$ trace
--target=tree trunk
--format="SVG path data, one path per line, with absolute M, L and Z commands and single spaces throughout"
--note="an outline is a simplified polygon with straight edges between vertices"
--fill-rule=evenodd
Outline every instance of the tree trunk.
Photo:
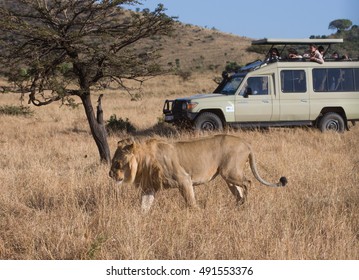
M 102 95 L 101 94 L 98 100 L 97 115 L 97 119 L 92 105 L 90 93 L 80 95 L 84 107 L 91 131 L 93 137 L 98 148 L 99 153 L 101 162 L 110 163 L 111 159 L 110 155 L 110 151 L 107 139 L 107 134 L 105 126 L 103 119 L 103 113 L 102 109 L 101 102 Z

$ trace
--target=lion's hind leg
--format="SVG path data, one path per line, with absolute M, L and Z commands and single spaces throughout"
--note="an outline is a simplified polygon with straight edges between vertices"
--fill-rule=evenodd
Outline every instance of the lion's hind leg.
M 247 198 L 248 187 L 250 186 L 251 182 L 247 180 L 244 179 L 242 183 L 240 184 L 236 184 L 229 182 L 227 182 L 227 184 L 230 190 L 235 197 L 236 198 L 237 206 L 240 206 L 245 203 L 245 202 Z

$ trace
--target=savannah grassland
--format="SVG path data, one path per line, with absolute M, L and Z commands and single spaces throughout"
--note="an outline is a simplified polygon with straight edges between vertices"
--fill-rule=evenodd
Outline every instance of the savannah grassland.
M 235 207 L 235 201 L 222 179 L 218 178 L 206 185 L 196 187 L 195 191 L 200 209 L 190 210 L 186 208 L 178 190 L 167 190 L 160 192 L 150 213 L 145 215 L 140 212 L 139 192 L 134 188 L 118 188 L 108 176 L 109 166 L 99 164 L 98 152 L 89 130 L 83 108 L 73 109 L 54 104 L 40 108 L 31 107 L 34 116 L 26 117 L 0 115 L 0 259 L 229 259 L 359 259 L 359 127 L 355 126 L 343 134 L 327 133 L 323 134 L 315 129 L 296 128 L 292 129 L 280 128 L 263 131 L 229 131 L 251 144 L 255 152 L 260 173 L 267 181 L 277 181 L 280 176 L 287 176 L 289 183 L 286 188 L 271 188 L 260 185 L 252 176 L 248 166 L 245 173 L 253 182 L 246 204 L 240 208 Z M 178 132 L 164 125 L 159 125 L 163 101 L 167 98 L 189 95 L 196 92 L 208 91 L 215 86 L 210 77 L 195 75 L 185 82 L 177 77 L 162 77 L 145 82 L 141 100 L 131 101 L 126 93 L 107 90 L 103 102 L 106 120 L 114 113 L 119 117 L 126 118 L 138 128 L 135 136 L 150 137 L 154 135 L 172 140 L 195 138 L 201 135 L 188 132 Z M 1 94 L 0 105 L 19 105 L 19 96 L 15 94 Z M 111 152 L 115 150 L 117 141 L 128 135 L 109 136 Z M 93 97 L 94 106 L 97 98 L 99 91 Z

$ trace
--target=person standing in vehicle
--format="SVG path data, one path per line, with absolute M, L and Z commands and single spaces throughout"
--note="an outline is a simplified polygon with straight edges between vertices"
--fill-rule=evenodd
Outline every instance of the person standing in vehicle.
M 339 60 L 339 53 L 335 51 L 335 52 L 332 53 L 331 58 L 335 60 Z
M 302 56 L 298 54 L 297 50 L 293 48 L 289 48 L 288 51 L 288 59 L 295 60 L 296 58 L 296 60 L 304 58 Z
M 312 44 L 310 44 L 309 48 L 310 54 L 309 52 L 309 57 L 310 61 L 316 62 L 323 65 L 324 61 L 322 54 L 319 51 L 316 45 Z
M 324 47 L 323 46 L 319 46 L 318 49 L 318 50 L 322 56 L 323 58 L 324 61 L 325 59 L 325 54 Z
M 277 48 L 271 48 L 265 60 L 266 63 L 276 62 L 281 59 L 279 52 Z

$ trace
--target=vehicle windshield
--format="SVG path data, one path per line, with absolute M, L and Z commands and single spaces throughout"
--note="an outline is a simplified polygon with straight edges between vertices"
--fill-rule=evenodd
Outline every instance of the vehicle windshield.
M 234 95 L 243 80 L 244 77 L 235 75 L 236 76 L 232 76 L 224 80 L 220 85 L 215 91 L 214 93 L 217 93 L 229 95 Z

